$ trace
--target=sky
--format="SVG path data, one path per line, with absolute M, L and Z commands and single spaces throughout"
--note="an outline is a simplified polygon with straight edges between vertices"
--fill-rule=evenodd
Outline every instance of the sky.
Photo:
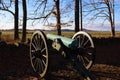
M 96 19 L 96 21 L 92 23 L 87 20 L 87 17 L 85 20 L 84 18 L 83 16 L 83 28 L 93 30 L 102 31 L 100 30 L 105 31 L 110 31 L 110 25 L 107 20 L 104 24 L 103 26 L 100 22 L 102 19 Z M 14 19 L 13 14 L 12 16 L 9 12 L 1 11 L 0 9 L 0 29 L 13 29 L 14 27 Z M 43 29 L 47 30 L 51 29 L 55 29 L 56 28 L 45 26 L 44 27 L 44 23 L 42 19 L 40 22 L 36 21 L 35 21 L 33 25 L 33 21 L 29 20 L 28 22 L 27 20 L 27 29 Z M 115 27 L 116 31 L 120 31 L 120 15 L 119 17 L 120 11 L 120 0 L 115 0 Z M 70 13 L 68 9 L 68 14 L 67 12 L 65 15 L 62 15 L 61 20 L 61 22 L 69 22 L 70 20 L 74 20 L 74 13 L 73 11 L 71 12 Z M 33 10 L 34 10 L 36 6 L 32 3 L 34 3 L 33 0 L 29 0 L 28 5 L 27 3 L 28 9 L 28 15 L 29 17 L 34 16 L 30 14 L 33 14 Z M 21 1 L 19 7 L 19 19 L 20 25 L 19 23 L 19 28 L 22 28 L 22 10 Z M 65 10 L 66 12 L 67 10 L 63 8 L 67 6 L 63 5 L 68 1 L 63 0 L 61 5 L 61 9 L 64 14 Z M 68 23 L 72 26 L 66 27 L 62 27 L 62 29 L 74 29 L 74 22 L 72 23 Z M 56 23 L 56 19 L 53 17 L 52 17 L 48 19 L 49 23 Z M 88 15 L 90 16 L 94 15 L 92 14 Z M 70 4 L 68 5 L 70 5 L 74 4 L 72 3 Z M 22 0 L 18 0 L 20 1 Z M 71 1 L 73 0 L 69 0 Z M 72 9 L 74 9 L 73 7 Z M 12 8 L 11 9 L 12 11 Z

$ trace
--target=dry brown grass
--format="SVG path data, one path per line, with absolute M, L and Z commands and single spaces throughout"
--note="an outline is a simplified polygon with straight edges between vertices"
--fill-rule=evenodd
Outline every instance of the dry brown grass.
M 14 40 L 14 32 L 12 31 L 0 31 L 2 32 L 1 39 L 3 41 L 9 41 L 12 40 L 10 41 Z M 91 37 L 102 38 L 110 38 L 111 37 L 111 33 L 109 32 L 99 32 L 95 31 L 97 32 L 87 32 L 93 36 Z M 62 36 L 71 37 L 76 33 L 73 32 L 62 32 Z M 31 38 L 33 32 L 36 32 L 34 31 L 27 31 L 27 39 L 30 38 Z M 50 34 L 48 33 L 53 34 L 57 34 L 57 32 L 53 31 L 44 31 L 45 34 Z M 120 32 L 116 32 L 116 37 L 119 38 L 120 38 Z M 21 40 L 22 35 L 23 34 L 19 33 L 20 39 Z

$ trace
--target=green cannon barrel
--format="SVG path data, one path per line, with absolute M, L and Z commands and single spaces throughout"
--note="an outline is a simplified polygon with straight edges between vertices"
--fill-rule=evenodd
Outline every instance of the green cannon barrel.
M 53 41 L 56 39 L 60 39 L 65 46 L 69 48 L 77 47 L 78 45 L 78 43 L 76 39 L 73 39 L 61 36 L 52 34 L 47 34 L 46 37 L 47 35 L 47 39 L 49 39 Z

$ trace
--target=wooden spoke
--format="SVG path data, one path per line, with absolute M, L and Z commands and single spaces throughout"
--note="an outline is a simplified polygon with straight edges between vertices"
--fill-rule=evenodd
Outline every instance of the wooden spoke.
M 32 43 L 31 42 L 31 46 L 36 50 L 37 50 L 36 46 Z
M 47 48 L 43 48 L 41 51 L 42 54 L 46 49 Z
M 82 38 L 81 42 L 81 46 L 83 46 L 85 40 L 85 36 L 83 35 L 81 35 L 81 40 Z
M 84 66 L 86 65 L 84 60 L 83 56 L 80 56 L 82 62 Z
M 83 58 L 88 62 L 91 61 L 86 57 Z
M 89 41 L 89 39 L 88 39 L 84 42 L 83 47 L 86 46 Z

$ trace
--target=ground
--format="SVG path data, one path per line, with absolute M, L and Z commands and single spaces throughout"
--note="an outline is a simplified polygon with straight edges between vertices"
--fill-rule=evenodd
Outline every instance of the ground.
M 39 80 L 39 77 L 32 69 L 29 58 L 29 46 L 28 44 L 24 44 L 20 43 L 19 44 L 13 43 L 7 44 L 6 42 L 2 41 L 0 43 L 0 80 Z M 94 39 L 94 41 L 96 48 L 96 57 L 94 65 L 90 68 L 90 72 L 94 75 L 96 80 L 114 80 L 112 79 L 119 80 L 120 78 L 120 43 L 120 39 L 113 39 L 109 38 L 111 39 Z M 54 53 L 50 54 L 48 55 L 50 55 L 49 58 L 50 61 L 48 71 L 45 78 L 42 80 L 80 80 L 80 77 L 78 73 L 73 69 L 72 68 L 71 64 L 65 59 L 58 55 Z

